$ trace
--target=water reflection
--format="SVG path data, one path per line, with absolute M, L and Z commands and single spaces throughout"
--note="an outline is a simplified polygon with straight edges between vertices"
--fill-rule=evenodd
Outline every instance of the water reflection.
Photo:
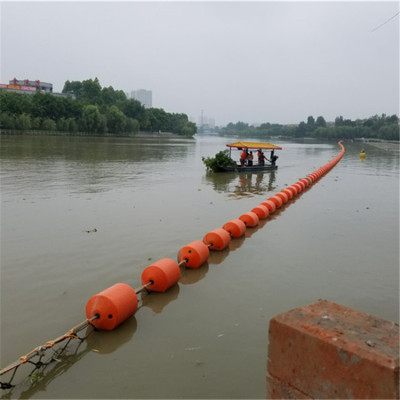
M 192 145 L 194 140 L 189 138 L 170 138 L 166 139 L 161 137 L 123 138 L 103 137 L 81 137 L 59 136 L 16 136 L 4 137 L 1 138 L 1 144 L 0 154 L 2 159 L 13 159 L 40 160 L 49 159 L 53 161 L 60 160 L 64 160 L 77 161 L 87 163 L 93 162 L 118 161 L 125 161 L 130 160 L 139 162 L 143 161 L 150 162 L 158 162 L 166 158 L 171 158 L 171 155 L 180 158 L 186 154 L 188 147 Z
M 173 301 L 175 301 L 178 297 L 180 289 L 178 284 L 176 284 L 171 287 L 165 292 L 161 293 L 153 292 L 149 293 L 144 291 L 141 294 L 142 306 L 150 308 L 153 312 L 158 314 L 161 313 L 166 306 Z
M 241 237 L 237 238 L 232 238 L 232 239 L 229 244 L 229 249 L 230 251 L 234 251 L 240 248 L 244 242 L 245 241 L 245 237 L 243 234 Z
M 226 248 L 220 251 L 210 251 L 210 256 L 209 254 L 208 262 L 211 264 L 217 265 L 222 263 L 229 254 L 230 252 L 229 247 Z
M 111 353 L 115 351 L 122 345 L 132 339 L 137 329 L 137 322 L 136 317 L 132 316 L 125 321 L 114 330 L 110 331 L 101 330 L 97 330 L 87 336 L 86 339 L 87 347 L 89 351 L 93 351 L 100 354 L 107 354 Z
M 240 198 L 247 196 L 251 196 L 273 191 L 277 188 L 274 184 L 276 177 L 276 171 L 271 171 L 269 172 L 247 173 L 215 173 L 207 172 L 205 176 L 205 180 L 207 184 L 212 185 L 215 191 L 220 192 L 227 193 L 229 197 Z
M 245 232 L 244 236 L 246 237 L 244 238 L 249 238 L 254 235 L 257 231 L 263 228 L 267 222 L 268 218 L 267 216 L 267 219 L 259 220 L 259 224 L 254 227 L 248 227 Z
M 209 270 L 209 265 L 206 261 L 203 265 L 196 269 L 183 268 L 181 271 L 181 277 L 179 282 L 184 285 L 193 284 L 198 282 L 204 278 L 207 274 Z
M 174 163 L 181 162 L 187 158 L 188 151 L 193 145 L 193 139 L 177 138 L 159 138 L 155 137 L 145 138 L 119 138 L 51 136 L 11 136 L 1 138 L 0 154 L 1 164 L 2 191 L 12 187 L 14 191 L 25 191 L 27 187 L 33 187 L 38 190 L 63 188 L 68 187 L 71 193 L 97 193 L 106 192 L 117 185 L 132 184 L 132 180 L 142 180 L 144 174 L 148 175 L 152 173 L 161 176 L 174 171 Z M 160 169 L 159 164 L 170 160 L 169 166 L 171 170 Z

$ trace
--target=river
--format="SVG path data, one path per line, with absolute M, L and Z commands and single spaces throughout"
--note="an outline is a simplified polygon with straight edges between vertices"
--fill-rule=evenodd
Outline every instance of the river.
M 212 253 L 207 263 L 197 270 L 182 270 L 181 281 L 167 292 L 140 296 L 138 312 L 114 331 L 103 332 L 87 330 L 88 338 L 81 343 L 73 341 L 59 359 L 39 374 L 27 377 L 33 366 L 22 366 L 14 379 L 15 388 L 1 392 L 2 398 L 76 399 L 127 398 L 266 398 L 265 384 L 269 320 L 275 315 L 323 298 L 395 322 L 399 321 L 399 147 L 395 144 L 381 148 L 366 144 L 366 159 L 360 160 L 361 143 L 345 143 L 345 156 L 329 173 L 256 227 L 247 229 L 245 236 L 231 242 L 229 249 Z M 277 171 L 263 174 L 207 174 L 200 158 L 214 155 L 235 139 L 198 135 L 192 139 L 162 136 L 139 138 L 62 137 L 50 136 L 1 136 L 1 364 L 2 368 L 37 346 L 57 337 L 85 319 L 85 305 L 90 297 L 120 281 L 138 288 L 142 270 L 156 260 L 167 257 L 175 259 L 179 249 L 193 240 L 201 240 L 206 233 L 250 210 L 264 200 L 333 159 L 341 150 L 336 143 L 308 141 L 273 141 L 280 147 Z

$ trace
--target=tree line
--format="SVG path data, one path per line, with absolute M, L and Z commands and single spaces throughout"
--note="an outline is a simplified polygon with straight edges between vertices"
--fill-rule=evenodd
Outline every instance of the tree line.
M 62 92 L 71 96 L 67 97 L 56 96 L 46 93 L 36 92 L 32 95 L 27 95 L 0 91 L 1 112 L 0 117 L 0 127 L 4 129 L 57 131 L 62 132 L 86 132 L 92 134 L 104 134 L 127 135 L 136 133 L 140 131 L 151 132 L 169 132 L 190 137 L 198 131 L 196 125 L 188 120 L 187 114 L 169 113 L 160 108 L 146 108 L 137 100 L 128 98 L 122 90 L 114 90 L 112 86 L 102 88 L 97 78 L 82 81 L 66 81 Z
M 230 123 L 225 127 L 218 129 L 218 134 L 223 135 L 245 137 L 269 137 L 278 136 L 292 138 L 312 137 L 316 138 L 337 139 L 374 138 L 389 140 L 399 140 L 399 119 L 397 115 L 387 116 L 383 113 L 381 116 L 377 115 L 364 119 L 359 119 L 355 120 L 345 119 L 341 116 L 336 117 L 334 123 L 328 124 L 323 116 L 318 116 L 316 120 L 313 116 L 309 116 L 306 121 L 302 121 L 297 125 L 287 125 L 264 123 L 256 127 L 243 122 Z

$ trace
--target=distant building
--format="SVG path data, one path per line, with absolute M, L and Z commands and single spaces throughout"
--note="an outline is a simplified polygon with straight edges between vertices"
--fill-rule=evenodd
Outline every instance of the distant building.
M 9 81 L 9 85 L 21 86 L 33 88 L 42 92 L 48 93 L 52 93 L 53 91 L 53 84 L 51 83 L 42 82 L 39 80 L 32 81 L 28 79 L 22 80 L 17 80 L 17 78 L 13 78 L 15 79 Z
M 148 90 L 140 89 L 139 90 L 135 90 L 131 92 L 131 97 L 136 100 L 137 100 L 142 103 L 145 108 L 151 108 L 152 106 L 152 91 Z
M 198 120 L 198 133 L 209 133 L 214 131 L 215 129 L 215 119 L 204 115 L 204 111 L 202 109 L 201 114 L 201 115 Z
M 19 80 L 15 78 L 9 81 L 9 84 L 0 84 L 0 89 L 8 92 L 12 92 L 22 94 L 32 94 L 38 91 L 42 93 L 46 93 L 51 94 L 55 96 L 70 97 L 75 97 L 67 94 L 57 93 L 53 92 L 53 83 L 42 82 L 38 80 L 33 81 L 28 79 L 23 80 Z

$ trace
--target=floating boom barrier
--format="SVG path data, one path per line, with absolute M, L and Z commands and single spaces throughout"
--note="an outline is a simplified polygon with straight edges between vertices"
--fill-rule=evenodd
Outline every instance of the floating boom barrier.
M 180 249 L 177 254 L 177 261 L 167 258 L 160 259 L 144 269 L 141 276 L 141 286 L 135 289 L 124 283 L 117 283 L 93 296 L 87 302 L 85 311 L 86 315 L 86 320 L 80 323 L 63 335 L 57 338 L 37 347 L 8 366 L 0 370 L 0 377 L 12 371 L 11 378 L 6 382 L 0 381 L 1 389 L 9 389 L 13 387 L 12 382 L 18 368 L 23 364 L 30 363 L 35 366 L 35 370 L 47 365 L 55 359 L 54 356 L 47 364 L 42 361 L 45 351 L 52 348 L 59 343 L 68 340 L 66 347 L 71 340 L 77 339 L 82 341 L 86 338 L 77 336 L 79 332 L 89 326 L 99 330 L 113 330 L 130 317 L 135 314 L 138 308 L 138 294 L 144 290 L 151 292 L 165 292 L 179 281 L 181 274 L 180 268 L 184 267 L 192 269 L 198 268 L 208 260 L 211 251 L 221 251 L 228 246 L 232 238 L 239 238 L 245 233 L 246 229 L 257 226 L 260 220 L 266 218 L 291 199 L 298 195 L 307 187 L 311 185 L 334 167 L 343 157 L 345 150 L 341 140 L 337 143 L 341 148 L 340 153 L 328 163 L 269 198 L 255 207 L 250 211 L 243 214 L 238 219 L 233 219 L 225 223 L 222 228 L 217 228 L 205 235 L 202 241 L 198 240 L 193 241 Z M 36 357 L 38 361 L 32 361 Z

